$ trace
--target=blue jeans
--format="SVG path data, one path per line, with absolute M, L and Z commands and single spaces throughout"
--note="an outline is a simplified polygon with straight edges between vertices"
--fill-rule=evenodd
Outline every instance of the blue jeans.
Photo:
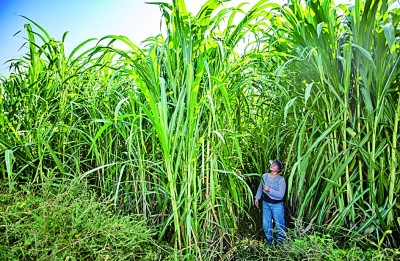
M 262 217 L 263 229 L 268 242 L 269 243 L 274 243 L 273 230 L 273 221 L 275 224 L 276 232 L 276 239 L 278 243 L 283 243 L 286 238 L 286 231 L 284 215 L 284 209 L 283 202 L 275 204 L 262 201 L 262 205 L 263 213 Z

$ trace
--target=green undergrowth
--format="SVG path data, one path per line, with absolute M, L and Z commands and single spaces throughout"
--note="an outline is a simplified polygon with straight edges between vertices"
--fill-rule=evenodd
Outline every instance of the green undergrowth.
M 114 205 L 108 200 L 101 200 L 85 185 L 73 183 L 69 185 L 35 187 L 21 186 L 17 189 L 11 189 L 1 186 L 0 198 L 0 260 L 157 260 L 162 259 L 167 252 L 164 248 L 159 246 L 152 238 L 155 232 L 146 225 L 146 221 L 139 215 L 123 215 L 116 210 Z
M 157 229 L 148 225 L 141 215 L 121 213 L 111 200 L 100 197 L 86 185 L 70 181 L 66 184 L 47 184 L 40 186 L 18 185 L 12 186 L 4 185 L 0 187 L 0 260 L 184 260 L 199 259 L 199 257 L 185 256 L 184 251 L 178 253 L 173 251 L 172 246 L 153 240 L 157 235 Z M 345 247 L 328 235 L 324 235 L 316 233 L 299 233 L 300 228 L 289 229 L 287 241 L 283 244 L 276 246 L 266 245 L 264 240 L 247 235 L 236 239 L 233 245 L 224 248 L 224 253 L 220 253 L 211 245 L 206 249 L 202 249 L 202 260 L 395 260 L 400 257 L 398 249 L 362 249 L 355 244 L 348 243 Z
M 362 249 L 356 244 L 349 243 L 347 246 L 342 246 L 333 238 L 327 235 L 315 233 L 299 236 L 292 231 L 288 231 L 288 238 L 284 244 L 276 245 L 266 245 L 264 240 L 244 238 L 235 242 L 235 246 L 230 249 L 228 253 L 224 256 L 223 260 L 311 260 L 333 260 L 331 261 L 341 260 L 399 260 L 400 256 L 399 250 L 387 248 L 379 250 L 370 248 L 368 249 Z

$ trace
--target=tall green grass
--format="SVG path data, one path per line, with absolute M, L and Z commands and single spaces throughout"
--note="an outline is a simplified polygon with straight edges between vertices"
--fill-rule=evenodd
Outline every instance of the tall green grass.
M 87 182 L 102 195 L 108 195 L 120 211 L 144 215 L 152 225 L 159 227 L 158 240 L 168 240 L 180 258 L 201 259 L 206 256 L 203 250 L 209 248 L 208 255 L 221 255 L 226 244 L 233 244 L 240 222 L 246 219 L 252 220 L 249 214 L 254 190 L 260 174 L 268 170 L 268 158 L 279 158 L 285 162 L 284 174 L 288 184 L 287 209 L 290 214 L 325 232 L 338 236 L 347 233 L 352 239 L 367 233 L 372 244 L 396 245 L 398 206 L 398 131 L 400 104 L 398 100 L 399 51 L 398 24 L 399 10 L 388 9 L 388 1 L 357 1 L 355 6 L 334 6 L 331 1 L 311 2 L 295 2 L 282 7 L 262 0 L 245 12 L 245 3 L 236 8 L 226 8 L 221 1 L 211 0 L 206 2 L 196 16 L 187 12 L 184 1 L 158 3 L 167 32 L 147 38 L 140 48 L 124 36 L 109 35 L 99 39 L 88 39 L 66 55 L 64 48 L 66 33 L 61 41 L 54 40 L 44 29 L 30 19 L 26 25 L 27 53 L 23 58 L 11 61 L 14 74 L 1 78 L 0 106 L 1 110 L 0 171 L 10 188 L 22 182 L 40 183 L 48 179 L 49 173 L 63 179 L 77 179 Z
M 383 233 L 397 227 L 394 217 L 398 211 L 396 196 L 399 190 L 398 173 L 398 110 L 399 40 L 398 36 L 399 22 L 399 9 L 391 9 L 389 1 L 356 1 L 354 6 L 334 6 L 332 1 L 311 2 L 306 3 L 294 2 L 284 8 L 277 32 L 280 37 L 287 36 L 288 45 L 293 46 L 291 54 L 294 59 L 289 60 L 282 69 L 287 75 L 280 79 L 291 97 L 284 109 L 285 123 L 291 127 L 287 130 L 278 129 L 280 136 L 290 137 L 291 141 L 286 159 L 288 178 L 289 207 L 297 217 L 319 226 L 324 225 L 326 231 L 332 233 L 346 227 L 353 238 L 363 233 L 372 233 L 370 238 L 383 239 Z M 384 238 L 387 244 L 396 244 L 396 235 Z
M 7 156 L 4 160 L 8 167 L 1 170 L 5 179 L 11 177 L 17 181 L 44 181 L 49 170 L 62 178 L 74 177 L 88 181 L 103 194 L 112 196 L 116 204 L 125 211 L 141 213 L 161 227 L 158 238 L 170 241 L 179 250 L 184 250 L 182 255 L 202 257 L 200 247 L 207 242 L 216 242 L 214 251 L 221 251 L 223 242 L 230 239 L 236 228 L 240 213 L 245 213 L 246 203 L 251 202 L 251 190 L 245 181 L 246 177 L 235 170 L 240 168 L 242 158 L 237 129 L 230 112 L 231 86 L 235 86 L 236 73 L 250 64 L 244 63 L 229 65 L 231 60 L 239 57 L 233 50 L 238 41 L 244 36 L 255 17 L 244 17 L 239 29 L 230 22 L 227 26 L 227 39 L 216 38 L 219 21 L 233 10 L 222 9 L 217 17 L 211 17 L 211 13 L 221 4 L 217 1 L 208 1 L 196 17 L 186 12 L 184 2 L 176 1 L 171 5 L 161 4 L 167 27 L 167 38 L 160 35 L 146 40 L 146 48 L 140 49 L 124 36 L 105 36 L 94 48 L 81 51 L 89 41 L 82 42 L 67 59 L 63 49 L 63 41 L 58 42 L 51 38 L 43 28 L 31 21 L 40 32 L 33 31 L 30 24 L 26 26 L 28 35 L 29 52 L 20 62 L 20 73 L 13 75 L 2 83 L 4 102 L 2 148 Z M 128 45 L 129 50 L 118 50 L 112 46 L 116 40 Z M 15 87 L 19 92 L 12 95 L 14 78 L 21 82 Z M 25 119 L 19 120 L 8 113 L 14 114 Z M 26 113 L 22 114 L 19 108 L 24 108 Z M 231 45 L 225 45 L 223 41 L 229 41 Z M 30 90 L 25 93 L 22 88 Z

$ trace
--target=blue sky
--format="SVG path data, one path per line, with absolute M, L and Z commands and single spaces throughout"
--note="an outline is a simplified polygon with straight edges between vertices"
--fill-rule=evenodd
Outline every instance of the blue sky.
M 161 13 L 157 5 L 146 4 L 145 2 L 172 2 L 172 0 L 0 0 L 0 74 L 8 75 L 7 64 L 4 64 L 7 60 L 20 57 L 27 49 L 18 51 L 25 41 L 26 34 L 24 31 L 24 24 L 29 22 L 19 15 L 23 15 L 33 20 L 46 30 L 55 40 L 61 40 L 63 33 L 69 31 L 66 39 L 65 46 L 67 54 L 75 47 L 85 40 L 93 37 L 100 38 L 109 34 L 124 35 L 130 38 L 134 43 L 139 44 L 148 37 L 160 33 L 160 25 Z M 196 15 L 202 4 L 207 0 L 185 0 L 187 9 Z M 249 3 L 248 8 L 254 5 L 259 0 L 232 0 L 227 5 L 236 6 L 240 3 L 245 2 Z M 271 0 L 278 3 L 286 2 L 286 0 Z M 19 31 L 23 31 L 16 36 L 12 36 Z M 345 2 L 346 0 L 336 0 L 340 2 Z
M 92 37 L 100 38 L 109 34 L 124 35 L 129 37 L 134 43 L 139 44 L 148 37 L 160 33 L 160 23 L 161 15 L 158 6 L 146 4 L 145 2 L 156 2 L 152 0 L 39 0 L 0 0 L 0 74 L 8 75 L 7 65 L 3 63 L 12 58 L 20 57 L 24 50 L 17 52 L 25 41 L 26 34 L 24 31 L 24 24 L 29 22 L 19 15 L 27 16 L 42 27 L 56 40 L 61 40 L 63 33 L 69 31 L 66 40 L 66 52 L 70 51 L 80 43 Z M 186 0 L 188 10 L 197 13 L 203 1 L 195 0 Z M 21 30 L 23 31 L 15 36 L 12 35 Z M 163 2 L 171 2 L 171 0 L 166 0 Z

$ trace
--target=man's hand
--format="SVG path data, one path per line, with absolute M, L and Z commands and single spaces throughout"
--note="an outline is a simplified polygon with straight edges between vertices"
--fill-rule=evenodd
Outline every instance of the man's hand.
M 268 191 L 269 193 L 271 189 L 268 185 L 267 185 L 264 185 L 264 190 Z
M 254 203 L 256 207 L 259 207 L 259 201 L 256 197 Z

